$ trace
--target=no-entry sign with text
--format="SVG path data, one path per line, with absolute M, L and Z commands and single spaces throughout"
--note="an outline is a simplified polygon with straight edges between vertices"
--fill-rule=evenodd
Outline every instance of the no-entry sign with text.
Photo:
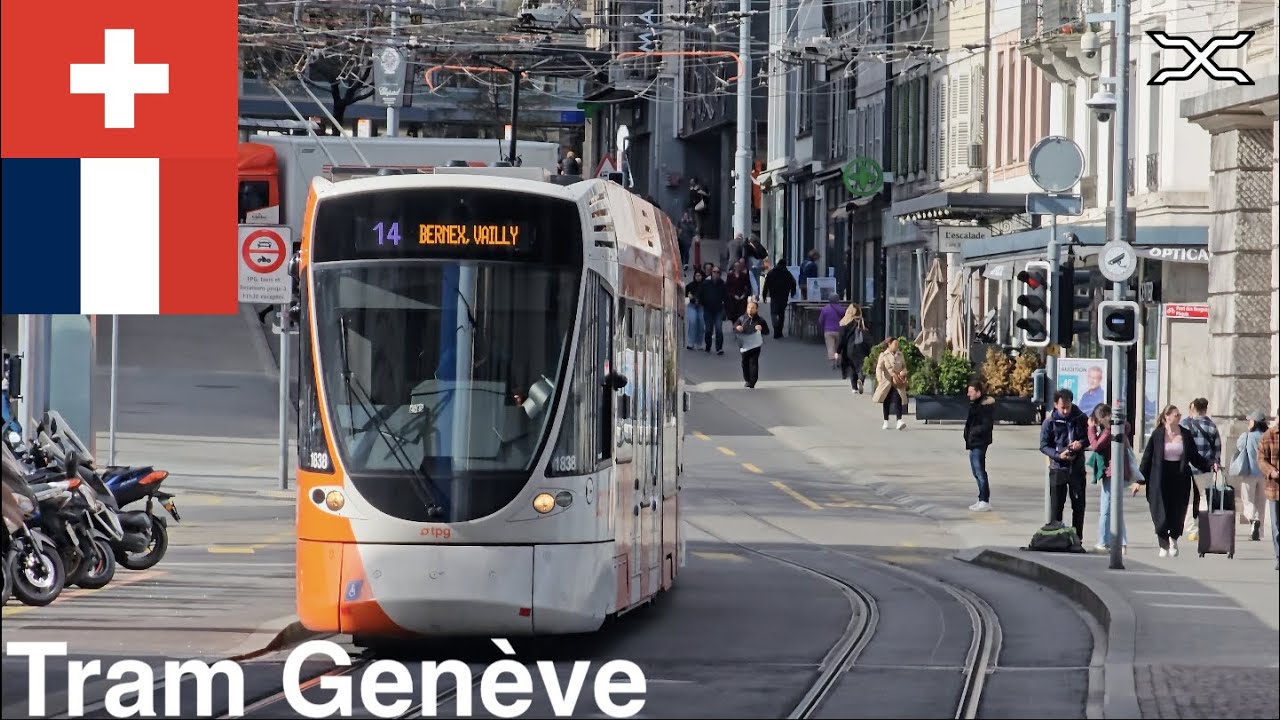
M 289 256 L 292 247 L 291 228 L 284 226 L 239 225 L 237 249 L 239 272 L 239 303 L 284 304 L 292 300 L 292 280 L 289 274 Z

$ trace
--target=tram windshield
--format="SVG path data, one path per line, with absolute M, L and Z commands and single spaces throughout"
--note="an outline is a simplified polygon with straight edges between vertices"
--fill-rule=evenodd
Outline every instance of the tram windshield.
M 581 268 L 580 240 L 575 205 L 567 206 L 572 215 L 539 219 L 519 231 L 547 240 L 548 224 L 559 222 L 572 228 L 555 244 L 578 245 L 577 251 L 538 252 L 524 262 L 504 258 L 494 260 L 464 259 L 457 245 L 414 257 L 341 259 L 312 265 L 317 335 L 314 339 L 334 438 L 348 472 L 365 497 L 381 510 L 408 519 L 462 521 L 490 514 L 508 503 L 523 486 L 548 431 L 572 333 Z M 405 212 L 430 214 L 433 228 L 455 225 L 464 229 L 429 231 L 475 233 L 469 218 L 441 217 L 441 202 Z M 417 233 L 418 218 L 399 216 L 394 222 Z M 316 246 L 328 239 L 320 232 L 326 218 L 323 208 L 317 220 Z M 372 225 L 373 216 L 357 213 L 356 226 Z M 422 506 L 434 509 L 424 516 Z

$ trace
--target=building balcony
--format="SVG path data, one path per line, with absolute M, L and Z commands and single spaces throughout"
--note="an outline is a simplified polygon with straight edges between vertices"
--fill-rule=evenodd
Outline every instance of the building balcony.
M 1083 77 L 1095 76 L 1100 66 L 1099 57 L 1085 58 L 1080 48 L 1080 36 L 1087 29 L 1084 20 L 1088 13 L 1102 12 L 1106 9 L 1102 0 L 1039 0 L 1025 3 L 1021 6 L 1022 18 L 1019 46 L 1020 53 L 1039 68 L 1055 82 L 1064 83 Z M 1101 37 L 1107 32 L 1105 25 L 1097 29 Z
M 1146 188 L 1148 192 L 1157 192 L 1159 189 L 1159 153 L 1153 153 L 1146 156 Z

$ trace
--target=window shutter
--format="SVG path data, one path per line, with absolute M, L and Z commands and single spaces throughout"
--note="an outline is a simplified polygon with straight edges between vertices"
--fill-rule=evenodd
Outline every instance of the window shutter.
M 971 137 L 972 99 L 971 75 L 967 72 L 957 77 L 956 94 L 954 104 L 956 108 L 955 119 L 955 138 L 957 146 L 955 153 L 955 165 L 962 171 L 967 168 L 968 152 Z
M 958 157 L 957 150 L 957 96 L 958 80 L 951 76 L 948 80 L 949 89 L 947 101 L 946 123 L 945 134 L 947 138 L 947 147 L 945 157 L 945 162 L 949 176 L 954 175 Z
M 944 74 L 936 85 L 938 130 L 933 135 L 935 139 L 936 171 L 939 180 L 947 178 L 950 164 L 948 152 L 950 148 L 949 138 L 948 105 L 947 101 L 949 80 Z
M 939 143 L 938 139 L 939 133 L 940 90 L 938 82 L 931 82 L 930 87 L 929 128 L 928 134 L 929 142 L 929 170 L 933 179 L 941 179 L 942 175 L 939 164 Z
M 987 155 L 985 146 L 986 134 L 986 111 L 985 102 L 986 96 L 985 89 L 986 77 L 985 68 L 979 65 L 972 75 L 972 97 L 970 135 L 969 143 L 985 145 L 982 154 L 983 163 L 986 164 Z M 967 146 L 965 150 L 967 156 Z

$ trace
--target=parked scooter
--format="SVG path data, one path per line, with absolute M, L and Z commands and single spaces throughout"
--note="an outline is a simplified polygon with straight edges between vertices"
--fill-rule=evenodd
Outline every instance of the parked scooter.
M 40 492 L 70 495 L 67 490 L 79 480 L 63 480 L 54 484 L 62 487 L 61 491 L 41 485 L 28 485 L 25 469 L 17 459 L 11 448 L 6 444 L 3 448 L 3 461 L 4 513 L 6 532 L 4 537 L 3 560 L 8 588 L 5 593 L 6 603 L 9 591 L 26 605 L 43 606 L 55 601 L 65 586 L 66 574 L 62 559 L 53 540 L 34 524 L 34 519 L 39 503 Z
M 45 455 L 57 462 L 74 458 L 78 475 L 104 507 L 94 509 L 90 516 L 95 529 L 108 541 L 112 556 L 112 573 L 116 562 L 129 569 L 140 570 L 154 566 L 163 556 L 167 548 L 167 527 L 151 511 L 151 496 L 146 511 L 121 511 L 122 504 L 94 468 L 93 458 L 84 444 L 56 411 L 47 411 L 37 428 L 40 446 Z M 148 473 L 135 481 L 144 487 L 155 486 L 168 476 L 166 471 Z M 171 505 L 171 495 L 164 499 Z M 177 517 L 175 508 L 170 511 Z
M 145 500 L 145 513 L 150 524 L 147 548 L 137 554 L 124 550 L 117 551 L 116 558 L 120 565 L 131 570 L 143 570 L 155 566 L 166 554 L 168 542 L 167 523 L 164 517 L 154 511 L 154 504 L 159 502 L 177 523 L 181 521 L 172 494 L 160 491 L 160 485 L 168 476 L 168 472 L 147 466 L 137 467 L 109 467 L 103 470 L 103 479 L 106 486 L 112 493 L 118 506 L 122 508 L 140 500 Z

